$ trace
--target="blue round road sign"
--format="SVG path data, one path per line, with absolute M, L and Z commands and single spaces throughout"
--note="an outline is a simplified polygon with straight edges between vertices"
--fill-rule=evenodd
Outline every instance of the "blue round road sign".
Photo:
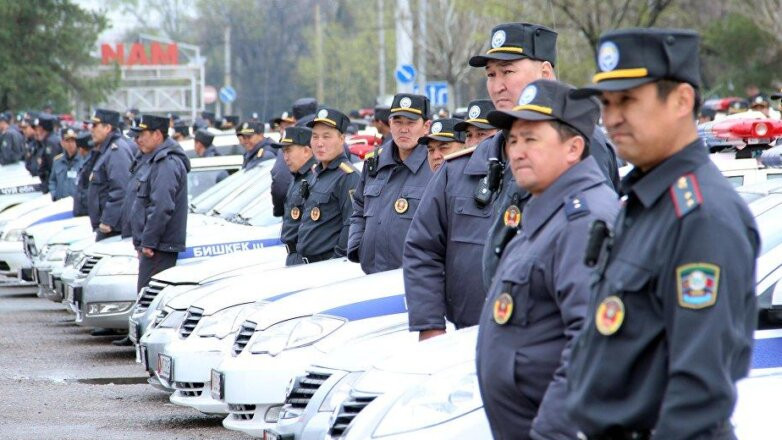
M 220 89 L 218 95 L 221 102 L 226 103 L 231 103 L 237 98 L 237 94 L 234 88 L 230 85 L 226 85 Z
M 409 64 L 401 64 L 395 71 L 395 77 L 398 82 L 404 84 L 408 84 L 413 82 L 415 78 L 416 71 L 413 65 Z

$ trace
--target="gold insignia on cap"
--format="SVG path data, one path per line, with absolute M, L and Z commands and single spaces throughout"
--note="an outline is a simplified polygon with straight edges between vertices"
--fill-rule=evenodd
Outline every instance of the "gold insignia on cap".
M 493 305 L 493 317 L 496 324 L 503 325 L 507 324 L 510 320 L 513 312 L 514 304 L 513 297 L 509 293 L 503 292 L 496 299 Z
M 625 307 L 621 299 L 617 296 L 612 295 L 604 298 L 596 310 L 595 323 L 598 332 L 605 336 L 610 336 L 617 332 L 622 325 L 625 315 Z
M 301 216 L 301 212 L 299 207 L 293 207 L 290 212 L 290 215 L 293 220 L 299 220 L 300 216 Z
M 320 219 L 321 213 L 319 207 L 315 206 L 317 207 L 313 207 L 310 213 L 310 217 L 312 221 L 317 221 Z
M 404 198 L 400 198 L 395 201 L 394 207 L 395 211 L 399 214 L 403 214 L 404 213 L 408 210 L 409 206 L 409 202 Z
M 520 225 L 521 221 L 521 211 L 518 206 L 514 205 L 510 205 L 505 211 L 503 215 L 503 220 L 505 227 L 516 228 Z

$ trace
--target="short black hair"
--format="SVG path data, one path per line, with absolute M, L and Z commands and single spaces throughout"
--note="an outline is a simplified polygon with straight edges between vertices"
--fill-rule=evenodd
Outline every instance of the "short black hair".
M 661 79 L 656 82 L 658 98 L 662 101 L 666 100 L 672 91 L 684 82 L 667 79 Z M 701 104 L 701 98 L 699 88 L 690 84 L 694 90 L 694 102 L 692 111 L 694 119 L 697 119 L 700 112 Z
M 584 138 L 584 148 L 580 160 L 586 159 L 589 155 L 590 151 L 589 139 L 573 127 L 559 120 L 550 120 L 549 122 L 552 127 L 558 134 L 561 142 L 563 142 L 577 136 Z

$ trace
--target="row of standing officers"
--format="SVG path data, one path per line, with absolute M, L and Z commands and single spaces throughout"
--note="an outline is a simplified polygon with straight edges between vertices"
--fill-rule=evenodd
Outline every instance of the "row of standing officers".
M 359 173 L 343 150 L 348 117 L 333 108 L 320 107 L 316 114 L 286 129 L 276 147 L 293 175 L 284 202 L 282 236 L 288 251 L 288 264 L 309 263 L 342 256 L 359 263 L 366 274 L 402 267 L 411 328 L 422 340 L 444 333 L 449 320 L 458 328 L 479 325 L 477 360 L 479 386 L 494 437 L 502 439 L 646 439 L 735 438 L 729 420 L 735 401 L 735 382 L 748 373 L 755 319 L 754 270 L 760 238 L 748 208 L 710 160 L 696 129 L 700 84 L 697 33 L 667 29 L 635 29 L 614 31 L 601 36 L 593 85 L 578 90 L 555 79 L 557 33 L 545 26 L 510 22 L 493 28 L 488 51 L 469 59 L 470 66 L 485 69 L 489 100 L 471 102 L 465 120 L 431 120 L 428 99 L 419 95 L 397 94 L 387 112 L 388 138 L 367 157 Z M 619 182 L 616 151 L 635 168 Z M 598 126 L 602 106 L 602 120 L 613 146 Z

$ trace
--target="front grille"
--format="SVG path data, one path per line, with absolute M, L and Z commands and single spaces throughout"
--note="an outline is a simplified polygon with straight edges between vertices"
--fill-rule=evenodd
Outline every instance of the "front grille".
M 241 405 L 229 404 L 228 409 L 231 417 L 236 420 L 241 420 L 243 421 L 252 420 L 253 418 L 256 407 L 256 405 Z
M 80 269 L 80 273 L 85 274 L 83 275 L 88 275 L 98 262 L 100 261 L 102 257 L 93 255 L 88 255 L 84 260 Z
M 311 372 L 307 372 L 306 376 L 301 376 L 296 379 L 292 388 L 285 400 L 285 405 L 290 408 L 303 410 L 307 405 L 313 396 L 322 385 L 330 376 L 330 374 L 326 374 Z
M 198 324 L 201 319 L 203 315 L 203 309 L 193 307 L 189 307 L 187 311 L 184 319 L 180 327 L 179 332 L 180 337 L 184 339 L 190 336 Z
M 169 283 L 162 282 L 155 280 L 151 280 L 148 285 L 144 292 L 138 300 L 138 304 L 137 309 L 138 312 L 143 312 L 147 310 L 151 303 L 164 288 L 170 285 Z
M 203 393 L 205 384 L 196 382 L 174 382 L 174 387 L 176 391 L 181 395 L 185 397 L 199 397 Z
M 364 408 L 372 402 L 377 396 L 375 395 L 360 394 L 351 392 L 350 397 L 343 402 L 340 406 L 337 415 L 334 419 L 328 433 L 333 437 L 338 438 L 343 434 L 352 421 L 359 413 Z
M 242 325 L 235 339 L 233 346 L 233 355 L 237 356 L 241 353 L 248 343 L 255 331 L 257 324 L 251 321 L 245 321 Z
M 23 248 L 26 256 L 31 259 L 38 255 L 38 252 L 35 243 L 34 239 L 31 235 L 27 233 L 23 233 L 22 239 L 23 243 Z

